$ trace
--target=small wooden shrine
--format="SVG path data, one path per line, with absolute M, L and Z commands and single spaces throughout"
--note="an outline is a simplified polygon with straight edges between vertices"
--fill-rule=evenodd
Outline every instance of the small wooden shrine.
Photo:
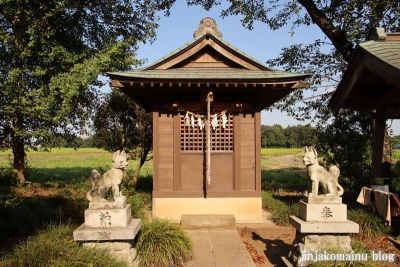
M 384 28 L 375 28 L 371 34 L 371 40 L 357 45 L 355 52 L 335 92 L 332 96 L 328 105 L 337 114 L 341 108 L 348 109 L 369 111 L 373 119 L 375 119 L 374 128 L 373 153 L 370 184 L 374 184 L 374 178 L 385 177 L 390 174 L 390 169 L 384 171 L 382 167 L 390 166 L 390 159 L 383 159 L 383 148 L 387 119 L 400 119 L 400 33 L 385 33 Z
M 262 221 L 261 185 L 261 111 L 295 90 L 307 86 L 301 81 L 309 75 L 292 73 L 271 69 L 224 41 L 213 18 L 204 18 L 194 33 L 194 39 L 145 68 L 129 71 L 108 73 L 112 81 L 110 86 L 119 88 L 127 95 L 148 111 L 153 113 L 153 216 L 164 217 L 177 221 L 181 219 L 182 214 L 233 214 L 238 222 L 258 222 Z

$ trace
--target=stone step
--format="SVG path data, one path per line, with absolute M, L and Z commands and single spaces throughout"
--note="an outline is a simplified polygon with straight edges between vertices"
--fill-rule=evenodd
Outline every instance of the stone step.
M 234 214 L 183 214 L 181 217 L 181 227 L 191 229 L 202 228 L 231 228 L 235 227 L 236 220 Z

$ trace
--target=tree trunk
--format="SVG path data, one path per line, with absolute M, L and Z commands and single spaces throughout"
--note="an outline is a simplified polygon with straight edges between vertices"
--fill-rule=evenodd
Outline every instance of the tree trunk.
M 20 186 L 24 185 L 25 181 L 25 160 L 26 156 L 24 147 L 24 143 L 23 139 L 18 136 L 14 135 L 13 139 L 13 143 L 12 147 L 14 159 L 13 160 L 13 168 L 16 172 L 16 177 L 18 185 Z
M 145 148 L 141 150 L 140 157 L 140 161 L 136 168 L 136 169 L 132 182 L 133 184 L 137 184 L 136 183 L 138 179 L 139 173 L 142 167 L 146 161 L 148 153 L 150 150 Z

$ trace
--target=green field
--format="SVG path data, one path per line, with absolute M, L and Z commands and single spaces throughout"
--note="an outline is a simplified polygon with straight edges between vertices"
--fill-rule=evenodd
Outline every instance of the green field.
M 261 154 L 267 156 L 276 156 L 289 155 L 301 153 L 302 149 L 300 148 L 262 148 L 261 150 Z
M 47 181 L 62 181 L 66 182 L 75 179 L 82 178 L 83 176 L 87 176 L 92 169 L 102 170 L 106 170 L 111 167 L 112 152 L 110 153 L 101 149 L 91 148 L 83 148 L 76 150 L 72 148 L 57 148 L 47 152 L 28 151 L 27 155 L 28 175 L 28 181 L 43 183 Z M 0 167 L 7 167 L 11 165 L 9 158 L 11 155 L 11 151 L 4 151 L 0 153 Z M 141 170 L 140 175 L 144 175 L 147 176 L 152 173 L 152 161 L 147 161 Z M 129 160 L 128 175 L 132 175 L 138 163 L 138 160 Z

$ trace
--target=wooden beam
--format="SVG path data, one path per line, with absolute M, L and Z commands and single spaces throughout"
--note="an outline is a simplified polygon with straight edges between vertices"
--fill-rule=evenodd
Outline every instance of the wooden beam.
M 383 147 L 386 125 L 386 120 L 380 117 L 382 110 L 378 110 L 374 125 L 373 148 L 372 162 L 371 166 L 370 181 L 370 185 L 375 184 L 374 179 L 374 178 L 378 178 L 381 177 L 382 167 L 382 163 Z
M 207 41 L 205 39 L 198 43 L 198 44 L 174 58 L 168 61 L 168 59 L 162 64 L 155 68 L 156 69 L 167 69 L 181 62 L 187 58 L 193 55 L 207 45 Z
M 117 80 L 112 80 L 110 83 L 110 87 L 124 87 L 122 83 L 121 83 Z

